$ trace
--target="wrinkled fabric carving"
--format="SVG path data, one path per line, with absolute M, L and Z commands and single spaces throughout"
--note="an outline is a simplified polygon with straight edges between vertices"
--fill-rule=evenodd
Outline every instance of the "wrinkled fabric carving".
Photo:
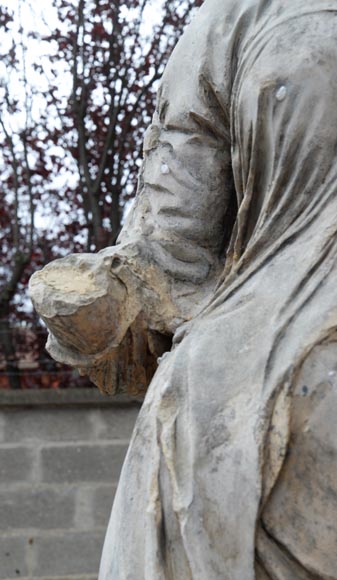
M 172 350 L 162 358 L 145 398 L 123 468 L 106 537 L 99 580 L 337 580 L 337 436 L 335 416 L 337 385 L 337 50 L 337 4 L 333 0 L 206 0 L 174 51 L 161 81 L 154 119 L 144 138 L 144 159 L 137 197 L 116 247 L 103 250 L 98 255 L 66 258 L 36 274 L 31 285 L 35 300 L 52 331 L 49 347 L 55 358 L 86 369 L 99 386 L 107 387 L 117 372 L 118 349 L 129 331 L 136 347 L 139 328 L 157 338 L 175 333 Z M 62 267 L 82 281 L 82 298 L 69 291 L 65 300 L 58 280 Z M 105 313 L 102 327 L 87 322 L 95 317 L 95 311 Z M 51 287 L 56 299 L 42 307 Z M 111 328 L 116 329 L 115 343 L 109 343 Z M 146 339 L 134 353 L 146 351 Z M 93 292 L 84 293 L 84 280 Z M 138 357 L 135 374 L 140 376 Z M 157 351 L 153 340 L 152 358 Z
M 230 205 L 235 191 L 239 208 L 231 236 L 224 273 L 210 302 L 188 326 L 182 342 L 160 364 L 139 417 L 123 472 L 105 544 L 100 580 L 143 578 L 147 580 L 171 579 L 220 580 L 337 578 L 336 544 L 337 526 L 333 522 L 325 536 L 325 547 L 316 548 L 325 523 L 320 516 L 312 523 L 290 482 L 295 480 L 293 460 L 306 445 L 306 454 L 324 442 L 314 408 L 309 411 L 299 427 L 294 418 L 294 400 L 304 398 L 300 385 L 303 371 L 313 378 L 319 360 L 326 360 L 310 387 L 311 396 L 333 402 L 337 384 L 332 378 L 336 364 L 335 331 L 337 319 L 336 273 L 336 159 L 337 143 L 336 6 L 333 2 L 297 1 L 290 4 L 260 1 L 224 2 L 207 0 L 175 51 L 162 82 L 154 125 L 150 128 L 138 201 L 120 242 L 126 246 L 137 231 L 142 244 L 146 240 L 165 248 L 154 253 L 174 281 L 180 278 L 177 264 L 184 270 L 180 279 L 188 281 L 188 263 L 194 285 L 219 273 L 224 232 L 230 225 Z M 333 464 L 326 476 L 332 485 L 336 461 L 336 442 L 333 438 L 328 452 Z M 315 445 L 300 429 L 309 421 L 316 424 Z M 301 463 L 303 490 L 307 487 L 310 461 Z M 189 257 L 175 254 L 185 240 L 192 246 Z M 308 502 L 323 491 L 319 484 L 306 494 Z M 337 514 L 332 492 L 324 498 L 332 513 Z M 170 170 L 165 182 L 159 174 L 163 161 Z M 166 244 L 165 235 L 174 232 L 177 246 Z M 197 214 L 204 204 L 210 214 Z M 279 515 L 287 502 L 287 514 Z M 320 383 L 331 385 L 322 391 Z M 191 67 L 185 80 L 185 68 Z

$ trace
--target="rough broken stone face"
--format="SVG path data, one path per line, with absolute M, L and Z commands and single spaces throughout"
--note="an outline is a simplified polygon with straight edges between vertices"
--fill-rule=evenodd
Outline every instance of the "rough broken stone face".
M 128 319 L 124 303 L 126 292 L 124 286 L 111 272 L 108 266 L 112 258 L 98 259 L 93 255 L 87 254 L 81 255 L 77 254 L 53 262 L 32 277 L 30 284 L 30 291 L 34 305 L 53 334 L 64 347 L 76 350 L 83 355 L 95 355 L 109 346 L 117 345 L 128 327 Z
M 30 283 L 30 292 L 35 307 L 46 324 L 50 332 L 47 344 L 47 350 L 57 361 L 75 366 L 82 375 L 87 375 L 101 391 L 111 394 L 125 391 L 133 395 L 144 395 L 157 366 L 157 358 L 170 347 L 170 339 L 155 331 L 150 331 L 136 301 L 131 302 L 127 297 L 126 287 L 111 269 L 112 257 L 108 256 L 84 254 L 76 254 L 53 262 L 32 277 Z

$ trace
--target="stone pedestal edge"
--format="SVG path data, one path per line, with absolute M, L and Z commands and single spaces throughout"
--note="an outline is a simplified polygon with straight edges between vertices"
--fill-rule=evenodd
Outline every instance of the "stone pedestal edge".
M 70 387 L 66 389 L 26 390 L 0 390 L 0 408 L 9 407 L 41 407 L 45 406 L 49 407 L 62 406 L 62 407 L 69 406 L 77 407 L 82 406 L 88 406 L 92 407 L 97 406 L 140 406 L 143 400 L 141 397 L 132 397 L 120 394 L 112 397 L 107 395 L 102 395 L 96 388 L 72 388 Z

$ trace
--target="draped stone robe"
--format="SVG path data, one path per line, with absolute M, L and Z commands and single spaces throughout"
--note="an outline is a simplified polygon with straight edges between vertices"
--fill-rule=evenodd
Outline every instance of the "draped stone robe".
M 99 580 L 257 580 L 337 579 L 337 429 L 336 424 L 337 366 L 337 219 L 337 3 L 325 0 L 206 0 L 174 51 L 160 85 L 156 113 L 144 140 L 144 160 L 136 201 L 120 237 L 118 248 L 103 250 L 103 257 L 113 255 L 113 270 L 128 286 L 129 274 L 137 279 L 150 327 L 161 332 L 176 332 L 172 351 L 164 356 L 152 381 L 138 419 L 121 476 L 103 551 Z

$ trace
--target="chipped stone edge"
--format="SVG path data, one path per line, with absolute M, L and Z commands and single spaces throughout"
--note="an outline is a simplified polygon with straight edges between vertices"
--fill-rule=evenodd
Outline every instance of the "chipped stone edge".
M 132 397 L 125 394 L 121 394 L 113 396 L 102 395 L 97 389 L 91 388 L 70 388 L 64 389 L 18 390 L 0 390 L 0 408 L 9 407 L 76 407 L 113 406 L 117 407 L 132 406 L 140 406 L 144 400 L 140 397 Z

